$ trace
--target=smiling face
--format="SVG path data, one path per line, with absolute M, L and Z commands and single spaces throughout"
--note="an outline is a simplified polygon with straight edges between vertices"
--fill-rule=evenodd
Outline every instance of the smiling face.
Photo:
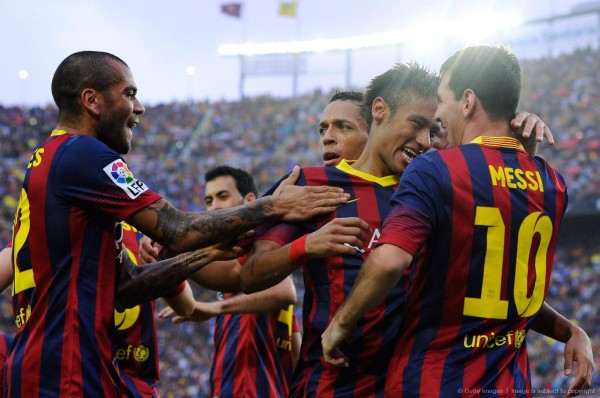
M 376 143 L 377 151 L 381 160 L 386 166 L 388 174 L 401 175 L 410 162 L 417 156 L 429 150 L 431 146 L 431 135 L 438 131 L 438 126 L 434 119 L 436 105 L 434 99 L 425 99 L 421 97 L 413 97 L 410 101 L 397 107 L 396 111 L 393 115 L 389 115 L 389 107 L 380 98 L 375 101 L 381 101 L 387 110 L 379 123 L 376 134 Z
M 112 62 L 111 66 L 117 69 L 122 77 L 119 82 L 111 85 L 107 89 L 100 93 L 102 101 L 101 109 L 95 130 L 97 138 L 120 154 L 125 154 L 129 152 L 131 148 L 132 133 L 131 129 L 139 123 L 139 115 L 143 114 L 145 110 L 143 106 L 136 97 L 137 89 L 131 73 L 127 66 L 117 62 Z
M 335 166 L 343 159 L 354 160 L 358 159 L 363 150 L 368 137 L 368 133 L 369 129 L 367 123 L 360 113 L 360 102 L 349 100 L 338 100 L 332 102 L 324 109 L 319 126 L 321 150 L 323 161 L 325 166 Z
M 437 91 L 438 101 L 437 110 L 435 114 L 435 119 L 441 123 L 442 127 L 447 132 L 448 144 L 451 147 L 456 146 L 461 144 L 463 139 L 465 128 L 465 120 L 462 111 L 462 106 L 463 102 L 462 98 L 458 100 L 455 99 L 455 95 L 449 87 L 450 73 L 445 73 L 443 76 Z

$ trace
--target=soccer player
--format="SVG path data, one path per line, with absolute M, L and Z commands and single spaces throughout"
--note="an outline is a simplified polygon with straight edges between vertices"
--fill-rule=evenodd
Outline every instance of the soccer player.
M 376 248 L 367 260 L 350 295 L 336 314 L 322 337 L 324 360 L 338 366 L 351 366 L 352 358 L 344 352 L 344 339 L 352 336 L 363 315 L 379 304 L 409 269 L 410 285 L 398 339 L 386 382 L 386 396 L 478 396 L 488 394 L 531 396 L 525 336 L 542 306 L 549 283 L 556 237 L 568 201 L 564 179 L 542 159 L 528 155 L 521 144 L 512 137 L 510 123 L 519 99 L 521 84 L 520 68 L 515 56 L 501 47 L 477 46 L 461 50 L 447 60 L 442 67 L 442 79 L 439 87 L 436 117 L 447 131 L 450 145 L 457 147 L 424 155 L 413 162 L 403 174 L 402 183 L 392 199 L 393 205 Z M 593 364 L 578 363 L 581 368 L 574 389 L 589 385 Z M 566 342 L 568 329 L 556 330 Z
M 258 238 L 253 247 L 254 252 L 244 265 L 240 279 L 244 291 L 252 292 L 277 283 L 298 268 L 302 266 L 305 284 L 303 315 L 303 340 L 300 359 L 294 374 L 291 397 L 318 396 L 373 396 L 382 389 L 395 337 L 393 331 L 400 325 L 399 313 L 405 288 L 399 283 L 385 301 L 366 316 L 353 337 L 357 343 L 351 346 L 353 361 L 349 369 L 336 369 L 323 362 L 320 338 L 332 315 L 342 303 L 362 265 L 364 258 L 377 240 L 389 207 L 389 201 L 404 169 L 415 157 L 429 149 L 431 131 L 437 127 L 434 120 L 437 77 L 417 65 L 399 64 L 374 79 L 366 90 L 364 105 L 369 114 L 366 124 L 371 126 L 365 148 L 356 161 L 343 160 L 335 167 L 304 167 L 297 183 L 303 185 L 328 185 L 341 187 L 352 194 L 353 201 L 340 207 L 332 215 L 300 224 L 277 224 L 267 231 L 257 231 Z M 325 122 L 323 126 L 337 124 Z M 330 133 L 324 130 L 322 136 Z
M 293 370 L 298 358 L 301 338 L 298 322 L 294 313 L 294 305 L 297 299 L 295 287 L 290 276 L 273 287 L 253 294 L 218 293 L 218 300 L 213 302 L 196 302 L 193 314 L 187 317 L 176 316 L 173 321 L 177 323 L 188 321 L 204 321 L 216 318 L 214 337 L 215 350 L 211 369 L 210 382 L 210 397 L 287 397 Z M 258 193 L 252 176 L 243 170 L 226 166 L 219 166 L 205 173 L 205 200 L 208 211 L 234 207 L 257 199 Z M 239 274 L 241 266 L 238 262 L 231 271 L 235 275 L 207 275 L 211 267 L 221 268 L 230 264 L 211 264 L 198 271 L 191 278 L 198 283 L 203 284 L 207 281 L 214 287 L 222 280 L 224 287 L 228 288 L 231 279 L 235 283 L 234 290 L 239 290 Z M 162 317 L 168 317 L 173 312 L 168 309 L 158 314 Z
M 276 219 L 299 220 L 330 212 L 348 199 L 340 190 L 324 187 L 302 190 L 288 184 L 280 192 L 237 208 L 211 213 L 182 213 L 136 178 L 120 155 L 129 152 L 132 133 L 145 109 L 136 97 L 137 89 L 129 67 L 118 57 L 105 52 L 83 51 L 71 55 L 61 62 L 53 76 L 52 93 L 59 110 L 59 123 L 48 139 L 34 151 L 27 168 L 13 230 L 14 273 L 13 306 L 17 331 L 14 345 L 6 364 L 5 390 L 8 396 L 118 396 L 119 377 L 114 366 L 109 334 L 118 290 L 120 305 L 129 306 L 163 295 L 204 264 L 228 254 L 238 255 L 240 251 L 224 240 L 230 240 L 265 221 Z M 174 253 L 196 250 L 147 267 L 132 266 L 116 241 L 116 228 L 123 219 Z M 122 270 L 126 279 L 117 284 Z M 207 247 L 217 242 L 223 242 L 219 246 Z M 314 203 L 309 209 L 304 203 Z
M 363 100 L 362 92 L 339 92 L 334 95 L 322 114 L 319 126 L 321 150 L 325 164 L 335 166 L 343 159 L 354 159 L 361 153 L 368 136 L 367 122 L 360 111 Z M 573 357 L 583 360 L 591 361 L 591 344 L 584 331 L 556 313 L 550 307 L 545 304 L 544 309 L 552 317 L 558 317 L 564 322 L 562 326 L 563 330 L 571 330 L 571 338 L 562 341 L 567 343 L 565 350 L 566 366 L 570 366 Z M 533 147 L 536 141 L 545 138 L 551 143 L 553 142 L 552 135 L 546 125 L 535 115 L 522 112 L 517 114 L 515 118 L 511 123 L 514 129 L 521 129 L 521 135 L 530 141 L 529 146 Z M 559 338 L 554 331 L 545 329 L 541 326 L 535 329 L 554 338 Z M 383 358 L 378 358 L 381 371 L 385 374 L 387 367 Z M 306 241 L 306 251 L 312 250 L 310 247 L 311 241 Z M 273 248 L 278 245 L 274 242 L 270 242 Z M 269 286 L 269 281 L 260 287 Z M 289 271 L 282 271 L 283 275 Z
M 122 397 L 155 397 L 159 396 L 156 386 L 159 380 L 159 365 L 156 328 L 154 317 L 155 301 L 150 301 L 131 308 L 119 308 L 114 311 L 114 322 L 115 328 L 111 330 L 110 338 L 113 345 L 114 354 L 123 385 L 122 392 Z M 176 314 L 186 316 L 193 312 L 195 302 L 188 282 L 184 282 L 164 298 Z M 135 228 L 122 221 L 117 240 L 122 241 L 124 249 L 127 254 L 135 264 L 140 264 L 139 258 L 138 241 L 142 236 Z M 13 280 L 13 272 L 11 256 L 12 241 L 0 253 L 0 292 L 5 290 Z M 12 343 L 12 336 L 9 344 L 4 347 L 0 341 L 0 352 L 4 348 L 5 355 L 1 362 L 3 366 L 8 353 L 8 349 Z

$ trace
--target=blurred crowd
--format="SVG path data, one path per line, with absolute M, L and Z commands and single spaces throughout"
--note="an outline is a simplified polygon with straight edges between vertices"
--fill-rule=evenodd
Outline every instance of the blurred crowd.
M 135 175 L 182 210 L 203 211 L 203 172 L 214 166 L 224 164 L 245 169 L 255 177 L 259 192 L 263 192 L 295 165 L 321 165 L 318 146 L 318 122 L 320 113 L 333 93 L 316 91 L 296 98 L 255 97 L 232 102 L 174 103 L 147 107 L 139 126 L 135 129 L 131 153 L 125 158 Z M 570 205 L 590 214 L 600 208 L 600 52 L 590 49 L 584 49 L 556 58 L 522 61 L 524 76 L 524 91 L 519 109 L 537 113 L 552 129 L 556 142 L 555 146 L 541 145 L 539 153 L 566 177 L 570 194 Z M 600 247 L 597 240 L 563 239 L 557 251 L 553 279 L 548 300 L 560 312 L 580 324 L 593 340 L 596 358 L 600 357 L 600 327 L 598 309 L 600 305 Z M 8 243 L 24 170 L 34 148 L 45 139 L 56 124 L 57 112 L 55 107 L 4 107 L 0 106 L 0 246 Z M 208 393 L 208 376 L 212 359 L 212 327 L 210 323 L 174 325 L 165 320 L 158 320 L 161 355 L 161 394 L 165 397 L 205 397 Z M 569 380 L 563 376 L 563 345 L 530 333 L 528 340 L 531 357 L 531 369 L 535 388 L 562 388 Z M 0 302 L 0 328 L 14 332 L 9 292 L 5 292 Z M 214 293 L 194 286 L 196 298 L 214 300 Z

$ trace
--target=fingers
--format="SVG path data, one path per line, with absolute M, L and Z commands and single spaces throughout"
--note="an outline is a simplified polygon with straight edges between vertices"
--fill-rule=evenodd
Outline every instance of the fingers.
M 335 358 L 328 355 L 324 355 L 325 362 L 326 362 L 331 365 L 337 367 L 348 367 L 349 365 L 349 361 L 347 357 L 342 354 L 339 350 L 337 350 L 341 356 Z
M 174 312 L 172 308 L 170 307 L 165 307 L 160 311 L 158 312 L 157 317 L 160 318 L 168 318 L 174 314 Z
M 285 186 L 294 185 L 295 184 L 300 174 L 300 167 L 297 165 L 295 165 L 292 170 L 292 171 L 289 176 L 280 183 L 280 188 L 281 186 Z M 276 191 L 274 192 L 279 192 L 279 186 Z
M 140 246 L 139 250 L 140 258 L 143 263 L 155 263 L 159 258 L 159 251 L 152 245 L 152 241 L 148 238 L 144 237 L 145 238 L 140 239 Z

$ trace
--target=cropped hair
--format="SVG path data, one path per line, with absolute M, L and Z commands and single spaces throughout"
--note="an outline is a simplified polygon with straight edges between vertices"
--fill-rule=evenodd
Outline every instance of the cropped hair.
M 243 197 L 249 193 L 253 193 L 258 197 L 258 192 L 253 178 L 250 174 L 243 170 L 238 168 L 234 168 L 226 165 L 218 166 L 210 170 L 205 173 L 205 181 L 208 182 L 222 176 L 231 176 L 235 180 L 236 188 Z
M 519 62 L 514 53 L 504 47 L 488 45 L 479 45 L 461 49 L 445 61 L 440 70 L 441 75 L 450 73 L 449 86 L 456 100 L 461 98 L 465 90 L 470 89 L 476 94 L 484 110 L 492 120 L 499 120 L 503 119 L 509 122 L 513 119 L 517 108 L 522 88 L 521 73 Z
M 390 108 L 392 116 L 396 112 L 399 106 L 407 103 L 415 97 L 435 100 L 440 78 L 426 68 L 415 63 L 397 63 L 393 67 L 382 74 L 372 79 L 364 94 L 364 99 L 362 107 L 362 113 L 369 126 L 372 124 L 372 105 L 375 99 L 380 97 L 387 103 Z
M 363 93 L 358 91 L 336 91 L 336 92 L 331 98 L 329 102 L 330 103 L 340 100 L 343 101 L 354 101 L 362 103 L 363 99 Z
M 79 115 L 81 111 L 80 94 L 84 89 L 89 88 L 103 92 L 112 85 L 120 82 L 123 78 L 120 72 L 113 64 L 115 62 L 128 66 L 125 62 L 118 57 L 110 53 L 94 51 L 80 51 L 72 54 L 62 61 L 57 68 L 54 74 L 51 85 L 51 90 L 53 98 L 61 114 Z

